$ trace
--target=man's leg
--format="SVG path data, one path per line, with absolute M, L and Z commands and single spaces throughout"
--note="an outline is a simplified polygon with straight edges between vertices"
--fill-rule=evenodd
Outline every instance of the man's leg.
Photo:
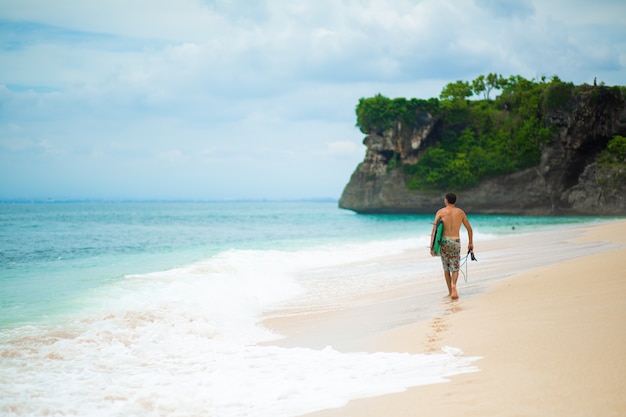
M 448 289 L 448 296 L 451 296 L 452 294 L 452 277 L 450 272 L 448 269 L 444 269 L 444 274 L 446 282 Z
M 457 282 L 459 273 L 459 271 L 455 271 L 450 274 L 450 272 L 447 273 L 451 276 L 451 284 L 449 284 L 450 295 L 453 300 L 455 300 L 459 298 L 458 293 L 456 287 Z
M 458 278 L 460 265 L 460 241 L 456 241 L 454 247 L 454 256 L 452 256 L 450 262 L 452 263 L 451 268 L 454 271 L 451 271 L 451 297 L 453 301 L 459 298 L 456 286 Z

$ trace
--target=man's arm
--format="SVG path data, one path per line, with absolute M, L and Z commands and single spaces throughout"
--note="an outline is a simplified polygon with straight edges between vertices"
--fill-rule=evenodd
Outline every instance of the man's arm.
M 463 220 L 462 222 L 466 229 L 468 234 L 468 248 L 469 250 L 473 250 L 473 231 L 468 219 L 464 214 Z

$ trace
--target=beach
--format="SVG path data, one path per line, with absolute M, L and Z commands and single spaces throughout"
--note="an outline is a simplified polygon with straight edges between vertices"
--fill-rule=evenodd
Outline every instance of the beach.
M 335 202 L 233 203 L 88 203 L 22 204 L 0 206 L 2 231 L 0 286 L 0 415 L 22 417 L 53 415 L 125 416 L 129 415 L 291 417 L 317 412 L 321 415 L 507 415 L 614 415 L 623 408 L 620 380 L 625 373 L 619 354 L 624 351 L 622 265 L 625 225 L 622 220 L 602 218 L 472 215 L 477 262 L 468 262 L 459 281 L 460 301 L 448 299 L 439 259 L 429 256 L 428 245 L 433 216 L 360 215 L 337 209 Z
M 470 283 L 480 281 L 482 275 L 504 275 L 503 279 L 489 281 L 474 292 L 459 278 L 460 300 L 452 301 L 445 297 L 445 283 L 441 277 L 441 293 L 429 295 L 441 298 L 439 308 L 431 318 L 405 323 L 397 317 L 400 311 L 406 311 L 413 299 L 410 286 L 394 292 L 388 292 L 359 306 L 331 311 L 305 311 L 282 318 L 269 318 L 264 325 L 288 336 L 279 343 L 288 346 L 308 346 L 316 348 L 329 344 L 341 351 L 437 353 L 446 345 L 462 350 L 466 356 L 481 357 L 475 364 L 480 370 L 450 377 L 448 382 L 412 387 L 402 392 L 352 400 L 345 406 L 307 414 L 307 417 L 384 416 L 558 416 L 622 416 L 626 406 L 626 360 L 622 357 L 626 349 L 626 272 L 623 267 L 626 256 L 626 221 L 618 220 L 597 225 L 579 226 L 549 233 L 549 237 L 565 235 L 563 242 L 547 244 L 545 237 L 533 234 L 520 238 L 475 243 L 478 263 L 470 265 Z M 595 249 L 572 257 L 564 256 L 582 244 Z M 537 261 L 531 256 L 538 250 L 547 255 Z M 514 252 L 506 252 L 507 246 L 515 246 Z

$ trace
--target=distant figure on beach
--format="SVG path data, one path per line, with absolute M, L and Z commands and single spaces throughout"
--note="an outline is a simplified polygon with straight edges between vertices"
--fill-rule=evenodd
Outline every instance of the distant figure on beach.
M 464 211 L 456 207 L 457 196 L 453 193 L 448 193 L 445 198 L 445 207 L 437 211 L 431 235 L 431 242 L 434 237 L 438 220 L 441 219 L 443 223 L 443 229 L 441 245 L 441 258 L 443 267 L 444 275 L 449 292 L 448 296 L 454 300 L 458 299 L 458 293 L 456 287 L 460 266 L 460 228 L 463 224 L 468 234 L 468 250 L 473 251 L 473 231 Z M 431 249 L 431 256 L 437 255 Z

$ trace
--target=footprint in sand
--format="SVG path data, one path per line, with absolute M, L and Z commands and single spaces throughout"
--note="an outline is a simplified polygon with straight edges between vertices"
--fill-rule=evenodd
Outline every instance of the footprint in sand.
M 447 321 L 447 316 L 461 311 L 460 303 L 456 302 L 450 304 L 443 313 L 443 315 L 433 318 L 429 326 L 430 330 L 426 336 L 426 353 L 440 352 L 442 346 L 438 346 L 438 342 L 442 340 L 444 332 L 448 330 L 450 326 Z

